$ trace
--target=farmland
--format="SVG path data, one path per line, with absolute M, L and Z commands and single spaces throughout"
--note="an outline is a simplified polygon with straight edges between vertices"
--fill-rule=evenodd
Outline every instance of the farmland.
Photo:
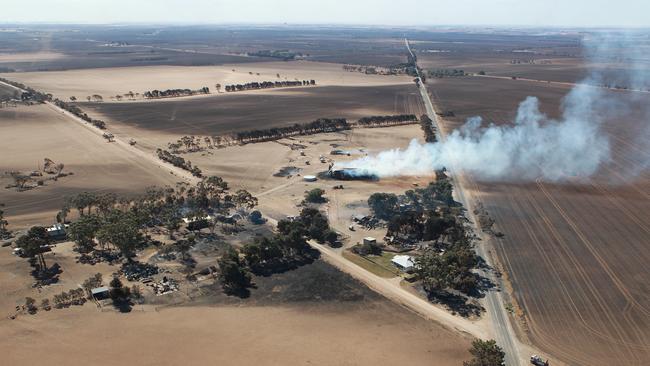
M 268 92 L 237 93 L 184 99 L 122 103 L 83 103 L 82 107 L 91 114 L 106 120 L 111 131 L 136 137 L 142 143 L 149 147 L 161 147 L 183 135 L 197 135 L 210 136 L 231 133 L 237 131 L 285 126 L 312 121 L 318 118 L 341 118 L 357 119 L 363 116 L 407 113 L 419 115 L 423 112 L 417 91 L 413 85 L 402 85 L 367 87 L 343 87 L 333 86 L 275 90 Z
M 646 172 L 638 175 L 650 158 L 644 136 L 645 125 L 639 123 L 645 116 L 637 114 L 641 107 L 634 107 L 608 118 L 603 128 L 612 146 L 612 159 L 591 179 L 573 178 L 564 183 L 502 183 L 482 182 L 470 179 L 469 188 L 481 200 L 505 236 L 498 241 L 497 250 L 503 266 L 512 282 L 516 299 L 523 308 L 526 328 L 533 344 L 571 364 L 607 365 L 614 364 L 639 364 L 650 354 L 647 285 L 650 280 L 646 267 L 649 260 L 647 249 L 650 217 L 650 177 Z M 568 88 L 507 80 L 465 79 L 433 80 L 430 87 L 439 109 L 454 111 L 456 117 L 445 120 L 445 126 L 450 129 L 459 127 L 469 115 L 482 115 L 487 121 L 500 124 L 512 119 L 517 103 L 529 95 L 539 96 L 543 110 L 557 117 L 560 100 Z M 611 91 L 606 96 L 610 99 L 625 98 L 647 103 L 647 96 Z
M 130 91 L 141 94 L 147 91 L 156 89 L 160 90 L 182 88 L 198 89 L 207 86 L 213 93 L 217 92 L 215 85 L 220 82 L 224 90 L 226 85 L 252 82 L 314 79 L 319 86 L 374 86 L 413 83 L 409 76 L 372 76 L 344 71 L 341 65 L 316 62 L 295 61 L 281 62 L 276 61 L 216 66 L 160 66 L 107 68 L 41 72 L 18 72 L 3 74 L 1 76 L 52 94 L 61 99 L 65 100 L 74 95 L 79 101 L 85 101 L 86 96 L 97 94 L 103 96 L 105 102 L 111 101 L 115 95 L 122 95 Z
M 11 107 L 0 109 L 0 133 L 2 140 L 4 158 L 0 165 L 2 187 L 0 193 L 0 199 L 5 205 L 5 209 L 14 228 L 19 228 L 40 223 L 51 223 L 62 204 L 64 197 L 85 191 L 100 192 L 118 192 L 124 194 L 133 194 L 138 193 L 147 186 L 173 184 L 179 179 L 171 175 L 169 171 L 142 162 L 101 139 L 85 128 L 54 111 L 46 105 Z M 21 192 L 4 187 L 12 181 L 4 172 L 13 171 L 30 172 L 42 167 L 44 158 L 49 158 L 56 162 L 65 164 L 64 172 L 71 172 L 75 174 L 53 181 L 49 181 L 43 186 Z M 128 187 L 121 184 L 127 177 L 131 183 Z
M 99 196 L 85 207 L 103 231 L 111 221 L 139 214 L 134 230 L 145 238 L 127 261 L 160 266 L 159 277 L 171 277 L 181 285 L 174 292 L 161 294 L 152 289 L 162 278 L 132 279 L 119 269 L 128 257 L 94 230 L 88 243 L 61 241 L 44 257 L 63 268 L 58 284 L 39 283 L 27 259 L 11 253 L 12 247 L 0 248 L 0 314 L 1 351 L 16 365 L 45 359 L 68 364 L 140 361 L 144 364 L 213 363 L 258 364 L 377 364 L 392 363 L 458 365 L 469 358 L 470 338 L 495 339 L 509 352 L 506 364 L 527 362 L 533 352 L 551 359 L 551 365 L 640 365 L 650 357 L 649 241 L 650 235 L 650 165 L 649 92 L 599 88 L 602 125 L 611 153 L 592 177 L 566 171 L 558 182 L 509 176 L 487 180 L 447 167 L 457 183 L 453 192 L 469 209 L 477 200 L 495 222 L 493 237 L 481 232 L 475 242 L 492 268 L 474 266 L 476 284 L 471 299 L 476 313 L 459 312 L 423 289 L 423 276 L 407 275 L 390 263 L 395 247 L 374 258 L 353 254 L 350 249 L 370 235 L 381 245 L 395 242 L 388 236 L 390 221 L 380 222 L 367 199 L 376 192 L 398 195 L 400 211 L 420 203 L 403 200 L 438 178 L 433 169 L 402 170 L 405 175 L 341 181 L 324 173 L 331 167 L 390 150 L 388 158 L 425 137 L 419 124 L 333 130 L 232 141 L 220 137 L 238 132 L 285 127 L 325 118 L 346 118 L 351 123 L 362 117 L 427 113 L 408 53 L 412 50 L 426 75 L 428 89 L 445 131 L 459 130 L 470 117 L 481 116 L 484 125 L 508 126 L 515 118 L 519 104 L 528 96 L 538 97 L 541 111 L 555 120 L 562 117 L 563 96 L 595 69 L 615 78 L 633 69 L 647 82 L 647 60 L 628 57 L 591 60 L 583 42 L 589 32 L 530 29 L 453 29 L 291 26 L 274 27 L 184 26 L 72 26 L 38 25 L 0 33 L 0 76 L 59 98 L 107 124 L 103 131 L 48 103 L 17 102 L 0 108 L 0 205 L 14 235 L 2 242 L 13 247 L 30 226 L 52 224 L 65 199 L 81 192 L 116 193 L 120 199 Z M 114 275 L 143 288 L 145 293 L 128 314 L 119 314 L 113 297 L 106 302 L 45 311 L 40 301 L 78 285 L 97 272 L 103 273 L 105 287 Z M 321 243 L 302 231 L 279 235 L 306 208 L 320 212 L 337 239 Z M 239 270 L 252 276 L 245 295 L 227 291 L 223 258 L 230 245 Z M 399 253 L 414 255 L 447 253 L 448 232 L 434 240 L 412 239 L 405 227 L 404 237 L 412 242 Z M 226 92 L 226 84 L 314 80 L 316 84 Z M 286 266 L 274 273 L 252 274 L 253 265 L 276 260 Z M 115 254 L 117 261 L 82 262 L 83 244 L 90 245 L 90 255 Z M 371 66 L 408 68 L 411 75 L 377 75 Z M 473 212 L 454 207 L 454 222 L 471 223 Z M 316 188 L 324 191 L 323 203 L 305 202 L 305 194 Z M 82 222 L 83 203 L 70 209 L 69 224 Z M 319 254 L 299 264 L 288 262 L 307 248 Z M 259 251 L 271 259 L 254 259 L 263 236 L 277 241 Z M 426 214 L 447 215 L 447 207 L 434 200 Z M 26 297 L 35 297 L 39 304 L 37 315 L 25 310 Z M 61 166 L 62 175 L 45 170 L 46 158 Z M 31 176 L 28 187 L 18 185 L 19 172 Z M 436 163 L 416 155 L 429 153 L 423 148 L 408 161 Z M 0 84 L 0 101 L 15 91 Z M 171 89 L 205 89 L 199 93 L 165 91 Z M 94 336 L 99 333 L 112 342 L 109 348 Z M 145 93 L 157 90 L 166 96 L 154 98 Z M 168 188 L 160 191 L 144 190 L 152 185 Z

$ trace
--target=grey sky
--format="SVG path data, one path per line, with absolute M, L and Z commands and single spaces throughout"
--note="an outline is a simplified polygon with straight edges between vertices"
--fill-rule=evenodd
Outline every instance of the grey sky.
M 593 26 L 650 27 L 650 0 L 392 0 L 156 0 L 39 0 L 19 1 L 1 0 L 5 3 L 0 14 L 0 23 L 25 22 L 102 23 L 212 23 L 216 24 L 231 23 L 349 24 L 420 25 L 463 25 Z

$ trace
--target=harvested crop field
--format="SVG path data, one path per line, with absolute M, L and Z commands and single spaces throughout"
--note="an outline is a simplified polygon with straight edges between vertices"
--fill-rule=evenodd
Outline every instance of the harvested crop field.
M 318 87 L 279 89 L 267 92 L 239 94 L 231 93 L 199 98 L 182 98 L 154 101 L 123 103 L 85 103 L 81 106 L 91 114 L 105 117 L 111 129 L 114 122 L 139 129 L 174 135 L 216 135 L 245 130 L 277 127 L 312 121 L 319 118 L 340 118 L 357 119 L 364 116 L 409 113 L 420 115 L 424 111 L 417 89 L 413 84 L 401 85 L 366 87 Z
M 131 91 L 141 94 L 149 90 L 183 89 L 187 88 L 195 90 L 207 86 L 214 93 L 216 84 L 220 83 L 225 90 L 225 85 L 251 82 L 314 79 L 318 85 L 365 86 L 370 86 L 412 83 L 412 78 L 404 75 L 393 76 L 368 75 L 357 72 L 348 72 L 342 69 L 343 65 L 303 61 L 281 62 L 258 62 L 242 64 L 231 64 L 219 66 L 199 66 L 195 67 L 175 66 L 120 67 L 110 68 L 82 69 L 65 71 L 31 72 L 2 74 L 1 76 L 14 81 L 18 81 L 33 88 L 51 93 L 59 99 L 65 100 L 74 95 L 78 100 L 85 101 L 86 96 L 97 94 L 103 96 L 105 101 L 110 101 L 112 96 L 125 94 Z M 254 60 L 258 58 L 248 58 Z
M 34 224 L 46 224 L 54 221 L 55 214 L 61 207 L 64 196 L 86 191 L 132 194 L 139 193 L 147 186 L 173 184 L 179 179 L 171 174 L 167 170 L 143 161 L 108 142 L 72 120 L 56 112 L 46 105 L 12 107 L 0 109 L 0 138 L 3 148 L 3 158 L 0 162 L 0 203 L 5 203 L 4 209 L 12 230 Z M 49 180 L 43 185 L 20 193 L 14 188 L 4 188 L 13 181 L 5 172 L 12 171 L 30 172 L 43 167 L 43 161 L 46 157 L 65 165 L 63 172 L 71 172 L 75 174 L 53 181 Z M 129 185 L 123 185 L 128 179 Z
M 641 365 L 650 355 L 650 298 L 648 294 L 650 279 L 647 264 L 650 260 L 650 175 L 647 170 L 650 154 L 647 142 L 647 116 L 639 113 L 650 100 L 648 94 L 608 91 L 605 96 L 609 100 L 624 98 L 634 101 L 630 108 L 608 119 L 602 129 L 611 143 L 611 161 L 604 164 L 596 175 L 590 178 L 569 178 L 565 183 L 547 183 L 541 181 L 526 183 L 475 182 L 470 177 L 468 185 L 474 196 L 481 199 L 497 227 L 506 237 L 497 241 L 497 249 L 502 265 L 510 277 L 518 303 L 523 307 L 528 334 L 535 346 L 565 362 L 578 365 Z M 544 110 L 553 116 L 557 116 L 561 98 L 569 89 L 516 81 L 463 78 L 436 80 L 429 87 L 440 110 L 453 110 L 457 117 L 444 122 L 449 129 L 459 127 L 468 116 L 484 115 L 488 121 L 498 123 L 511 120 L 517 104 L 529 95 L 539 96 Z

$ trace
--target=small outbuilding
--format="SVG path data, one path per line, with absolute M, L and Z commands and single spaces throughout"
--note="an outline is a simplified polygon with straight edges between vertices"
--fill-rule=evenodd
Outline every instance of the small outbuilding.
M 91 294 L 94 299 L 99 300 L 107 299 L 109 297 L 110 293 L 110 289 L 107 287 L 97 287 L 99 288 L 95 288 L 91 289 Z
M 376 238 L 372 237 L 364 237 L 363 240 L 363 244 L 368 245 L 372 244 L 376 244 L 377 242 Z
M 403 271 L 408 272 L 413 270 L 415 264 L 412 257 L 407 255 L 396 255 L 391 259 L 391 263 L 398 268 Z

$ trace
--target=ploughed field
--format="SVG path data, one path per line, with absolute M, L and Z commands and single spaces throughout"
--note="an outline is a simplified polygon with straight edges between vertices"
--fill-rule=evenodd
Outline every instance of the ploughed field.
M 524 183 L 478 182 L 469 176 L 469 188 L 479 197 L 505 237 L 496 242 L 501 263 L 510 277 L 518 303 L 523 307 L 528 334 L 536 347 L 570 364 L 585 365 L 642 365 L 650 356 L 650 273 L 647 266 L 650 261 L 650 175 L 647 170 L 650 154 L 647 142 L 648 117 L 640 113 L 642 105 L 650 102 L 648 94 L 608 91 L 606 95 L 609 100 L 624 98 L 635 100 L 629 108 L 608 119 L 603 128 L 611 143 L 611 161 L 604 164 L 596 175 L 590 178 L 570 177 L 563 184 L 538 181 Z M 500 124 L 512 119 L 517 104 L 529 95 L 540 96 L 543 111 L 557 117 L 560 100 L 570 89 L 563 87 L 499 79 L 457 78 L 431 81 L 430 90 L 439 109 L 454 111 L 455 117 L 442 121 L 448 130 L 459 127 L 468 116 L 481 115 L 490 122 Z
M 91 114 L 105 117 L 110 129 L 113 122 L 144 130 L 176 135 L 218 135 L 239 131 L 287 126 L 297 123 L 310 122 L 319 118 L 346 118 L 353 120 L 366 116 L 411 113 L 418 115 L 424 112 L 416 86 L 409 84 L 371 87 L 338 87 L 332 86 L 283 89 L 276 89 L 271 92 L 231 93 L 199 98 L 183 98 L 153 101 L 121 103 L 84 103 L 80 106 Z

